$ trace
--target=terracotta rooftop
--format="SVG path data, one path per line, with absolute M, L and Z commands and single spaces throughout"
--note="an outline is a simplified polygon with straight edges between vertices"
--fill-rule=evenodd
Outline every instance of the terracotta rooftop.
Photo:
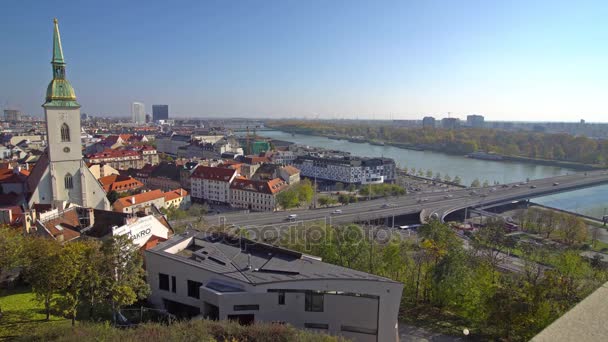
M 123 150 L 125 149 L 119 150 L 105 149 L 104 151 L 97 153 L 88 155 L 87 158 L 90 159 L 94 159 L 115 158 L 122 157 L 135 156 L 139 156 L 139 152 L 138 151 L 130 150 Z
M 290 176 L 293 175 L 300 173 L 300 170 L 295 167 L 288 165 L 289 166 L 284 166 L 282 169 L 290 175 Z
M 191 177 L 212 180 L 222 181 L 229 182 L 232 177 L 238 172 L 233 169 L 216 167 L 198 166 L 194 171 Z
M 164 193 L 165 197 L 165 201 L 168 201 L 173 200 L 177 198 L 184 197 L 188 195 L 188 192 L 185 190 L 181 188 L 175 190 L 167 192 Z
M 164 194 L 161 190 L 157 189 L 143 193 L 118 199 L 114 204 L 115 206 L 119 206 L 123 208 L 133 206 L 131 205 L 152 201 L 160 198 L 164 198 Z M 133 204 L 133 197 L 136 200 Z
M 144 186 L 144 184 L 137 180 L 129 176 L 123 175 L 118 175 L 115 174 L 99 178 L 99 181 L 106 192 L 115 191 L 125 191 L 139 188 Z
M 233 181 L 230 187 L 232 189 L 248 191 L 263 193 L 268 194 L 275 194 L 287 188 L 288 184 L 280 178 L 276 178 L 268 181 L 260 181 L 245 179 L 238 178 Z
M 30 173 L 30 172 L 26 170 L 22 170 L 18 172 L 14 169 L 2 168 L 0 170 L 0 182 L 3 183 L 22 183 L 26 180 Z

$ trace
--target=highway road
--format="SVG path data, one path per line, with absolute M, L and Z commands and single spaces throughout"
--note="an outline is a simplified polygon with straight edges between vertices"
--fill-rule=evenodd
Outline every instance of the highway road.
M 235 225 L 241 227 L 248 227 L 284 224 L 288 223 L 287 216 L 291 214 L 297 214 L 297 221 L 313 221 L 324 220 L 334 223 L 346 223 L 388 218 L 395 216 L 420 213 L 424 211 L 425 216 L 434 214 L 443 220 L 449 213 L 469 207 L 475 207 L 526 199 L 608 183 L 608 170 L 583 172 L 531 181 L 527 183 L 515 183 L 481 188 L 452 190 L 448 192 L 416 193 L 395 197 L 384 198 L 356 203 L 338 207 L 255 213 L 235 212 L 218 215 L 209 215 L 204 217 L 206 222 L 213 225 L 218 224 Z M 337 209 L 341 209 L 340 215 L 332 213 Z

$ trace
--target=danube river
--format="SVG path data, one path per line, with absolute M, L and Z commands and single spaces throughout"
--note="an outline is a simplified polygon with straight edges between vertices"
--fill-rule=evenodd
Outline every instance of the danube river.
M 479 160 L 436 152 L 408 150 L 390 146 L 379 146 L 366 143 L 355 143 L 344 140 L 335 140 L 317 136 L 294 134 L 278 131 L 261 131 L 260 135 L 280 140 L 290 141 L 298 144 L 350 152 L 353 155 L 371 157 L 388 157 L 394 159 L 399 167 L 421 169 L 425 172 L 432 169 L 434 175 L 438 172 L 443 176 L 447 174 L 452 177 L 459 176 L 462 180 L 462 184 L 470 185 L 473 180 L 487 181 L 491 184 L 496 181 L 502 184 L 508 183 L 555 176 L 576 172 L 566 168 L 526 163 Z M 533 199 L 538 203 L 562 209 L 597 217 L 601 217 L 608 206 L 608 185 L 580 190 Z

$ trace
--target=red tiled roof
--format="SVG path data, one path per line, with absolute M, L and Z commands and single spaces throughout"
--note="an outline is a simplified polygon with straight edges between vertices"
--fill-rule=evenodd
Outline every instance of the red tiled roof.
M 135 204 L 138 204 L 155 200 L 159 198 L 163 198 L 164 194 L 162 191 L 157 189 L 143 193 L 118 199 L 113 205 L 117 206 L 121 208 L 129 207 Z M 135 203 L 132 202 L 133 198 L 135 198 Z
M 300 170 L 292 166 L 288 165 L 289 166 L 284 166 L 282 169 L 290 175 L 294 175 L 300 173 Z
M 7 169 L 3 168 L 1 169 L 0 170 L 0 183 L 22 183 L 26 181 L 27 176 L 29 176 L 29 171 L 23 170 L 16 174 L 14 169 Z
M 243 159 L 244 162 L 248 164 L 252 164 L 269 163 L 270 161 L 268 157 L 264 156 L 245 156 Z
M 237 172 L 236 170 L 232 169 L 216 167 L 198 166 L 193 172 L 191 177 L 212 180 L 224 181 L 229 182 L 230 180 Z
M 165 201 L 168 201 L 173 200 L 177 198 L 184 197 L 188 195 L 188 193 L 186 190 L 179 188 L 181 189 L 172 190 L 174 191 L 165 192 Z
M 119 137 L 124 141 L 128 141 L 131 137 L 133 135 L 129 134 L 120 134 Z
M 120 157 L 135 156 L 139 156 L 139 152 L 138 151 L 128 150 L 119 150 L 105 149 L 104 151 L 97 153 L 88 155 L 87 158 L 90 159 L 94 159 L 115 158 Z
M 287 188 L 288 184 L 280 178 L 276 178 L 268 181 L 258 181 L 238 178 L 234 180 L 230 187 L 233 189 L 240 190 L 257 192 L 269 194 L 275 194 Z
M 52 219 L 48 220 L 43 223 L 45 228 L 49 231 L 52 236 L 57 239 L 59 236 L 63 235 L 63 241 L 66 242 L 78 238 L 81 234 L 76 230 L 80 229 L 80 222 L 77 210 L 74 208 L 63 211 L 59 216 Z
M 99 178 L 99 181 L 103 187 L 106 192 L 115 191 L 125 191 L 139 188 L 144 186 L 144 184 L 137 180 L 129 176 L 112 174 L 114 175 L 111 175 Z

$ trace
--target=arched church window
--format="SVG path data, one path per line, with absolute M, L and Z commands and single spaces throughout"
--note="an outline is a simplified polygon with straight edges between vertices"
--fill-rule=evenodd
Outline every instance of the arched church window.
M 70 131 L 69 127 L 65 122 L 61 127 L 61 141 L 64 142 L 69 142 L 70 140 Z
M 72 175 L 69 173 L 65 175 L 64 180 L 64 185 L 66 189 L 72 189 L 73 187 L 73 182 Z

